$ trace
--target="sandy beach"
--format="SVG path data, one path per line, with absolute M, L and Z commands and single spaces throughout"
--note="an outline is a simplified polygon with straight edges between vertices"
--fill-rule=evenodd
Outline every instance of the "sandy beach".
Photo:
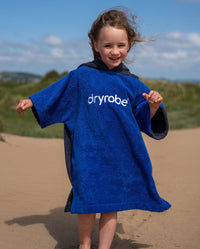
M 21 137 L 5 134 L 1 134 L 7 142 L 0 142 L 0 232 L 1 236 L 0 243 L 0 249 L 66 249 L 77 248 L 79 242 L 77 227 L 76 215 L 63 212 L 67 197 L 71 187 L 67 175 L 64 156 L 63 139 L 44 139 Z M 112 248 L 121 249 L 140 249 L 144 248 L 159 249 L 200 249 L 200 182 L 199 178 L 200 172 L 200 128 L 197 129 L 170 131 L 167 137 L 159 142 L 144 135 L 144 139 L 152 161 L 154 178 L 160 195 L 172 204 L 172 208 L 164 213 L 156 213 L 134 210 L 119 212 L 117 229 Z M 95 249 L 98 239 L 98 214 L 93 234 L 93 244 Z

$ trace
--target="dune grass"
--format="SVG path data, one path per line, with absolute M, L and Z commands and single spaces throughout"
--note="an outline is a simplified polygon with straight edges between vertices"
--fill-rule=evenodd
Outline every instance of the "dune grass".
M 200 84 L 184 83 L 177 83 L 170 81 L 164 81 L 156 80 L 158 81 L 146 80 L 144 78 L 144 82 L 152 89 L 154 89 L 161 93 L 164 99 L 164 104 L 168 114 L 170 129 L 178 129 L 191 128 L 200 127 Z
M 23 136 L 39 137 L 58 138 L 63 138 L 63 124 L 58 124 L 42 129 L 38 125 L 30 109 L 24 115 L 20 115 L 16 112 L 15 107 L 21 98 L 26 98 L 32 94 L 48 86 L 50 82 L 54 82 L 60 78 L 57 75 L 55 78 L 47 79 L 43 78 L 40 83 L 26 84 L 21 84 L 12 82 L 0 83 L 0 132 L 8 133 Z M 152 89 L 160 92 L 164 99 L 164 104 L 167 110 L 168 114 L 170 129 L 179 129 L 200 127 L 200 84 L 182 83 L 177 83 L 169 81 L 142 79 L 143 82 Z

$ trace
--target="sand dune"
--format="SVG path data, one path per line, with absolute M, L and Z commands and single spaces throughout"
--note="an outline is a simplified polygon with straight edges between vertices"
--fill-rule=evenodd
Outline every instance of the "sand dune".
M 70 190 L 70 186 L 65 167 L 63 141 L 59 139 L 41 139 L 20 137 L 11 135 L 3 134 L 6 143 L 0 142 L 0 232 L 1 236 L 0 243 L 0 249 L 36 249 L 47 248 L 52 249 L 77 248 L 78 238 L 76 215 L 67 214 L 63 212 L 67 196 Z M 144 138 L 152 160 L 154 178 L 160 195 L 171 203 L 172 207 L 169 211 L 162 213 L 154 213 L 137 210 L 124 211 L 119 213 L 117 231 L 112 248 L 129 249 L 149 248 L 156 249 L 200 249 L 200 220 L 199 216 L 200 204 L 200 129 L 193 129 L 189 130 L 170 131 L 166 139 L 159 141 L 152 140 L 146 136 Z M 94 249 L 97 242 L 98 215 L 94 229 L 93 238 Z

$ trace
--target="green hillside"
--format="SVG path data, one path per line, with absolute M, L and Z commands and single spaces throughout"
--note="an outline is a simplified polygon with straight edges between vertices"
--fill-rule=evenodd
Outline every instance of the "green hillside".
M 8 82 L 25 83 L 37 83 L 41 80 L 41 76 L 39 75 L 29 73 L 15 72 L 0 72 L 0 82 Z
M 21 98 L 26 98 L 30 95 L 46 87 L 60 78 L 67 74 L 67 72 L 60 75 L 56 71 L 51 71 L 44 76 L 39 83 L 23 84 L 19 84 L 15 82 L 0 82 L 0 132 L 1 132 L 25 136 L 40 137 L 55 137 L 59 138 L 63 137 L 63 124 L 58 124 L 42 129 L 40 128 L 32 114 L 31 110 L 28 110 L 24 115 L 20 115 L 15 111 L 15 107 Z M 142 79 L 150 88 L 160 92 L 164 99 L 164 104 L 168 112 L 170 129 L 178 129 L 200 127 L 200 84 L 184 83 L 175 83 L 170 81 Z

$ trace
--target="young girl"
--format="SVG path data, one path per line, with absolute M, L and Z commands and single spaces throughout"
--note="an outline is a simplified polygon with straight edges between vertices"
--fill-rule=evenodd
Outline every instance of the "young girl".
M 89 249 L 91 245 L 91 234 L 97 213 L 101 213 L 99 225 L 99 249 L 109 249 L 111 245 L 115 231 L 117 220 L 117 212 L 132 209 L 137 209 L 161 212 L 167 210 L 171 205 L 158 195 L 152 175 L 152 166 L 140 130 L 155 139 L 163 139 L 168 133 L 168 123 L 166 113 L 162 103 L 162 97 L 158 92 L 152 91 L 139 80 L 137 76 L 133 75 L 123 63 L 131 47 L 137 42 L 141 41 L 134 24 L 124 12 L 117 10 L 109 10 L 100 15 L 92 25 L 89 35 L 94 56 L 94 61 L 82 65 L 57 82 L 38 93 L 31 95 L 29 99 L 21 100 L 16 109 L 19 114 L 31 107 L 38 122 L 42 128 L 55 123 L 65 123 L 65 149 L 67 168 L 72 185 L 72 189 L 64 211 L 78 214 L 78 219 L 80 238 L 80 249 Z

